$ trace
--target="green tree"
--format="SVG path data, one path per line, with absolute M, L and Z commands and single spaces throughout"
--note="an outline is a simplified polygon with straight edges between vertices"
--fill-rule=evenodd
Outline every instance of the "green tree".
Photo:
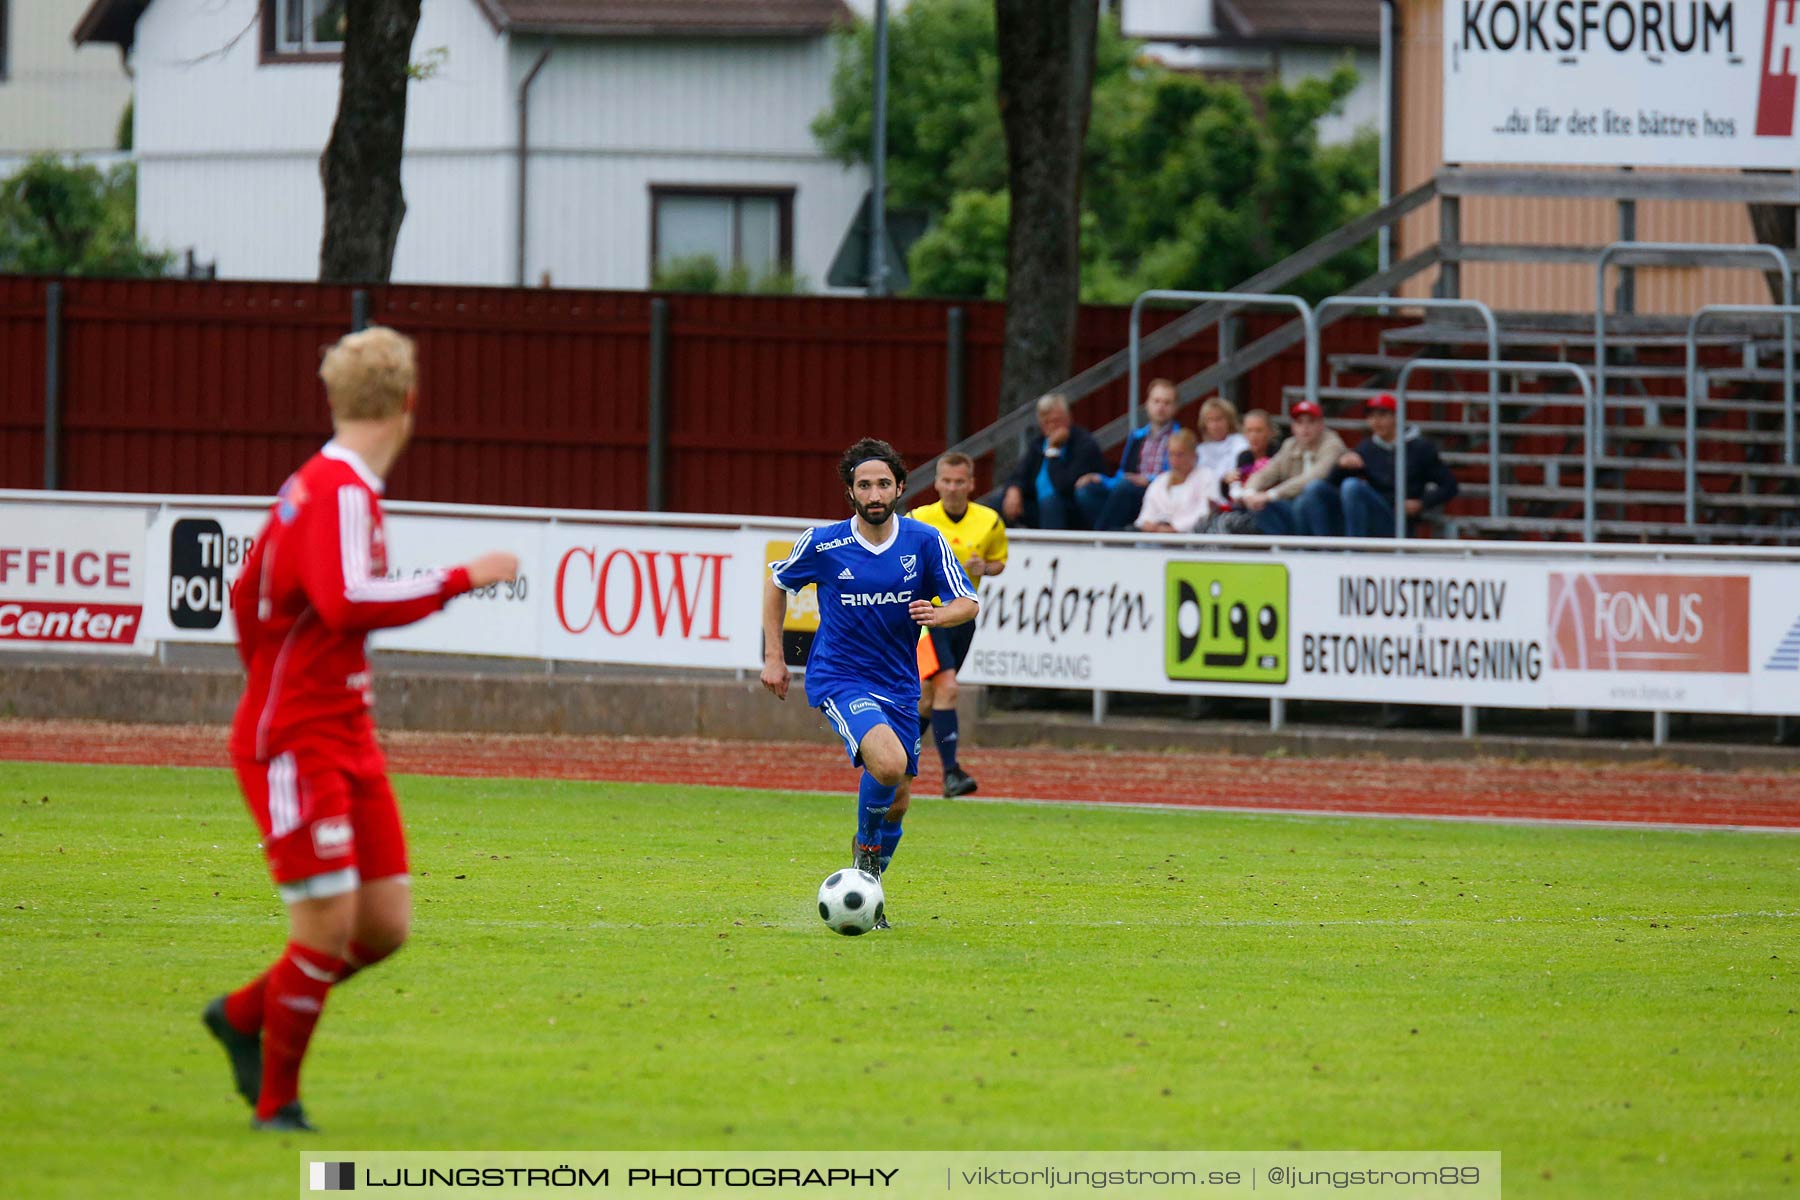
M 1340 146 L 1319 145 L 1319 119 L 1338 110 L 1358 82 L 1348 65 L 1327 77 L 1269 86 L 1253 97 L 1237 86 L 1163 68 L 1118 34 L 1116 20 L 1103 17 L 1095 47 L 1094 85 L 1082 179 L 1082 300 L 1123 304 L 1147 288 L 1225 289 L 1376 206 L 1378 143 L 1372 130 Z M 892 203 L 926 207 L 935 226 L 912 250 L 908 263 L 915 295 L 1006 295 L 1006 158 L 998 102 L 993 0 L 914 0 L 890 25 L 889 173 Z M 814 132 L 827 151 L 847 162 L 865 162 L 869 145 L 871 33 L 865 22 L 846 34 L 833 85 L 833 103 L 814 123 Z M 1315 297 L 1338 291 L 1374 271 L 1373 242 L 1302 277 L 1296 289 Z
M 89 164 L 68 164 L 49 154 L 35 158 L 0 186 L 0 273 L 141 277 L 167 274 L 174 255 L 148 250 L 137 240 L 135 168 L 128 163 L 104 172 Z

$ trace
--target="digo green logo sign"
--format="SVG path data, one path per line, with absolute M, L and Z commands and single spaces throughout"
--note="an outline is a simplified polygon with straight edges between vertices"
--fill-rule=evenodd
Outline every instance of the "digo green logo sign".
M 1286 682 L 1288 674 L 1288 570 L 1283 564 L 1241 563 L 1170 562 L 1165 571 L 1165 663 L 1168 679 L 1277 684 Z

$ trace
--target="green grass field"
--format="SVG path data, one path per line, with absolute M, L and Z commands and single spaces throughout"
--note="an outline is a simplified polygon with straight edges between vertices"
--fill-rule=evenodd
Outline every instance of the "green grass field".
M 817 882 L 846 858 L 851 800 L 700 788 L 407 778 L 398 782 L 411 829 L 418 910 L 414 941 L 397 959 L 335 991 L 310 1058 L 303 1092 L 327 1147 L 377 1149 L 1500 1149 L 1509 1197 L 1762 1196 L 1800 1191 L 1800 842 L 1784 836 L 1306 818 L 920 800 L 887 887 L 895 932 L 850 940 L 829 934 L 812 908 Z M 0 1118 L 9 1196 L 291 1196 L 296 1141 L 251 1135 L 221 1055 L 197 1021 L 204 1000 L 257 971 L 280 947 L 284 926 L 230 776 L 224 772 L 0 764 Z

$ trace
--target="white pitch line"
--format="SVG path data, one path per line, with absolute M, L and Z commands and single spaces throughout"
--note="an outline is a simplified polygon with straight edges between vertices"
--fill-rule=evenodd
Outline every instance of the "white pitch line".
M 1384 820 L 1408 820 L 1525 826 L 1644 830 L 1675 832 L 1737 832 L 1800 835 L 1800 827 L 1777 826 L 1513 816 L 1485 814 L 1446 814 L 1275 807 L 1190 803 L 981 796 L 965 796 L 941 799 L 975 803 L 1063 806 L 1225 813 L 1234 815 L 1345 818 Z

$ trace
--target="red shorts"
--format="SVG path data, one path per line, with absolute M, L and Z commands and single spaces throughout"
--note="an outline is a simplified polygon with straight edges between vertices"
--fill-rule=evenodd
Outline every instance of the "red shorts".
M 335 886 L 327 895 L 352 889 L 358 882 L 407 875 L 409 866 L 398 804 L 386 777 L 384 757 L 373 741 L 348 744 L 317 741 L 295 746 L 266 761 L 235 758 L 234 765 L 246 803 L 261 832 L 263 846 L 275 882 L 283 886 L 325 875 L 350 880 L 349 887 Z

